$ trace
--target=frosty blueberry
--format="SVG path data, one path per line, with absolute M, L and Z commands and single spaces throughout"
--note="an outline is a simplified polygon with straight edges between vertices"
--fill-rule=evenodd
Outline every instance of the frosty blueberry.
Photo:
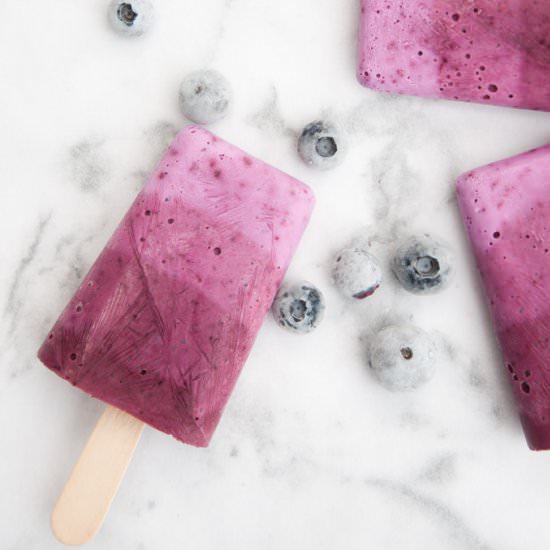
M 341 162 L 345 152 L 344 142 L 341 133 L 333 124 L 323 121 L 315 121 L 305 126 L 298 140 L 298 152 L 303 161 L 309 165 L 322 170 L 333 168 Z
M 412 390 L 424 384 L 432 378 L 435 370 L 436 348 L 434 341 L 426 332 L 412 325 L 393 325 L 383 329 L 374 336 L 369 349 L 369 365 L 379 382 L 387 389 L 393 391 L 403 391 Z
M 320 290 L 310 283 L 305 281 L 292 284 L 283 284 L 276 297 L 272 307 L 272 312 L 275 319 L 279 325 L 297 334 L 305 334 L 310 332 L 316 328 L 322 320 L 325 307 L 324 298 Z
M 140 36 L 150 28 L 154 20 L 154 11 L 151 3 L 147 0 L 131 0 L 127 1 L 113 0 L 110 4 L 108 13 L 109 21 L 114 30 L 121 34 L 129 36 Z
M 454 264 L 453 253 L 448 245 L 427 235 L 419 237 L 413 237 L 409 239 L 399 247 L 392 261 L 392 271 L 404 288 L 410 292 L 418 294 L 427 294 L 436 292 L 445 288 L 450 282 L 453 272 Z
M 341 251 L 336 258 L 333 269 L 333 279 L 336 285 L 343 294 L 348 297 L 358 299 L 363 299 L 373 294 L 379 287 L 382 280 L 382 276 L 378 261 L 368 252 L 360 248 L 349 248 Z
M 230 85 L 224 76 L 216 70 L 200 70 L 188 74 L 183 80 L 180 86 L 179 97 L 180 108 L 185 116 L 193 122 L 200 124 L 209 124 L 217 121 L 225 117 L 230 107 L 232 100 L 232 93 Z

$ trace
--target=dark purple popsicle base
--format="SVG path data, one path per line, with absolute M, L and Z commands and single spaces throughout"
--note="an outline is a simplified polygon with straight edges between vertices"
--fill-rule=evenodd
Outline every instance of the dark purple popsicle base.
M 234 242 L 224 243 L 224 250 L 218 254 L 209 244 L 210 237 L 204 217 L 179 205 L 178 215 L 190 223 L 194 216 L 197 221 L 194 246 L 203 246 L 206 253 L 216 257 L 221 269 L 228 269 L 228 263 L 234 263 L 235 253 L 249 257 L 248 266 L 240 266 L 238 282 L 230 278 L 225 282 L 227 291 L 226 310 L 209 297 L 210 282 L 195 258 L 186 258 L 185 248 L 169 250 L 160 242 L 141 241 L 134 231 L 130 215 L 124 222 L 124 230 L 118 231 L 115 242 L 105 249 L 39 351 L 39 358 L 56 373 L 83 390 L 190 444 L 204 447 L 218 422 L 221 412 L 250 350 L 261 320 L 255 321 L 258 309 L 268 310 L 270 301 L 260 296 L 262 289 L 271 294 L 277 284 L 257 258 L 259 251 L 252 245 L 245 253 L 243 238 L 237 235 Z M 164 272 L 153 269 L 146 260 L 147 248 L 161 254 L 165 248 Z M 125 249 L 133 249 L 136 253 L 129 257 L 124 254 Z M 213 264 L 210 277 L 218 277 Z

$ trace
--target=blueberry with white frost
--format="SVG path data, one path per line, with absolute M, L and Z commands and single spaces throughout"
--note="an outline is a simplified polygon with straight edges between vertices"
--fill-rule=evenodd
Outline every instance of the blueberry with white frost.
M 336 285 L 343 294 L 348 297 L 358 299 L 363 299 L 373 294 L 380 286 L 382 279 L 382 273 L 377 259 L 367 251 L 360 248 L 349 248 L 341 251 L 336 258 L 333 269 L 333 279 Z
M 154 21 L 154 11 L 151 3 L 147 0 L 131 0 L 125 1 L 117 0 L 113 0 L 110 4 L 108 13 L 109 21 L 114 30 L 121 34 L 128 36 L 140 36 L 150 28 Z
M 321 121 L 314 121 L 304 127 L 298 141 L 298 152 L 303 161 L 307 164 L 316 168 L 324 170 L 333 168 L 341 162 L 345 152 L 345 148 L 343 136 L 336 126 L 329 122 Z
M 275 319 L 279 325 L 297 334 L 307 334 L 316 328 L 322 320 L 325 307 L 324 297 L 320 290 L 310 283 L 305 281 L 297 283 L 287 283 L 283 284 L 276 296 L 272 306 L 272 312 Z
M 404 288 L 410 292 L 418 294 L 428 294 L 437 292 L 447 287 L 452 277 L 454 269 L 454 257 L 449 245 L 428 235 L 423 236 L 410 238 L 399 247 L 392 261 L 392 271 Z
M 223 75 L 217 71 L 213 70 L 199 70 L 191 73 L 186 76 L 181 83 L 179 94 L 179 102 L 181 110 L 186 117 L 193 122 L 200 124 L 209 124 L 218 121 L 225 117 L 230 107 L 232 100 L 232 91 L 229 83 Z
M 412 390 L 428 382 L 433 376 L 435 371 L 436 353 L 435 343 L 429 334 L 417 327 L 410 325 L 393 325 L 383 329 L 374 336 L 369 348 L 369 365 L 379 382 L 387 389 L 393 391 L 403 391 Z

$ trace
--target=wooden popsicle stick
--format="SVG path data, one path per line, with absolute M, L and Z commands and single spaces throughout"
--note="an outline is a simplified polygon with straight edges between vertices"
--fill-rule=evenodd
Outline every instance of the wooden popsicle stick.
M 51 518 L 51 527 L 57 539 L 66 545 L 75 546 L 83 544 L 92 538 L 102 524 L 129 464 L 142 432 L 144 426 L 143 422 L 112 406 L 107 406 L 95 427 L 82 452 L 54 508 Z

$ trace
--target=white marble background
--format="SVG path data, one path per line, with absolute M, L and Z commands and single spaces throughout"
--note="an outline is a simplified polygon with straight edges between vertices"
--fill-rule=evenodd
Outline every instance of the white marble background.
M 318 331 L 304 338 L 283 332 L 268 318 L 209 450 L 183 445 L 152 429 L 147 429 L 105 526 L 88 548 L 125 550 L 310 549 L 467 549 L 502 550 L 547 548 L 550 543 L 549 503 L 550 455 L 527 450 L 511 401 L 454 200 L 453 181 L 461 171 L 550 141 L 550 114 L 380 95 L 359 87 L 354 76 L 358 0 L 155 0 L 158 24 L 150 34 L 134 41 L 117 37 L 106 24 L 106 0 L 71 1 L 0 0 L 0 182 L 2 213 L 0 220 L 0 549 L 5 550 L 44 550 L 61 548 L 49 531 L 49 512 L 103 405 L 65 383 L 40 365 L 35 356 L 39 343 L 118 222 L 174 131 L 186 123 L 176 106 L 179 79 L 191 69 L 214 67 L 225 73 L 235 87 L 236 103 L 230 117 L 211 128 L 218 134 L 313 186 L 319 205 L 290 272 L 319 284 L 328 299 L 327 317 Z M 457 275 L 449 291 L 430 297 L 414 297 L 401 290 L 386 271 L 386 283 L 375 296 L 361 303 L 347 303 L 331 287 L 328 265 L 335 251 L 351 239 L 374 237 L 382 257 L 388 257 L 397 236 L 426 230 L 448 239 L 458 251 Z M 388 320 L 408 318 L 437 336 L 441 352 L 436 378 L 421 390 L 407 394 L 388 394 L 371 376 L 365 364 L 365 343 L 372 331 Z M 302 165 L 295 152 L 295 135 L 305 123 L 328 114 L 349 131 L 350 152 L 342 167 L 320 174 Z

